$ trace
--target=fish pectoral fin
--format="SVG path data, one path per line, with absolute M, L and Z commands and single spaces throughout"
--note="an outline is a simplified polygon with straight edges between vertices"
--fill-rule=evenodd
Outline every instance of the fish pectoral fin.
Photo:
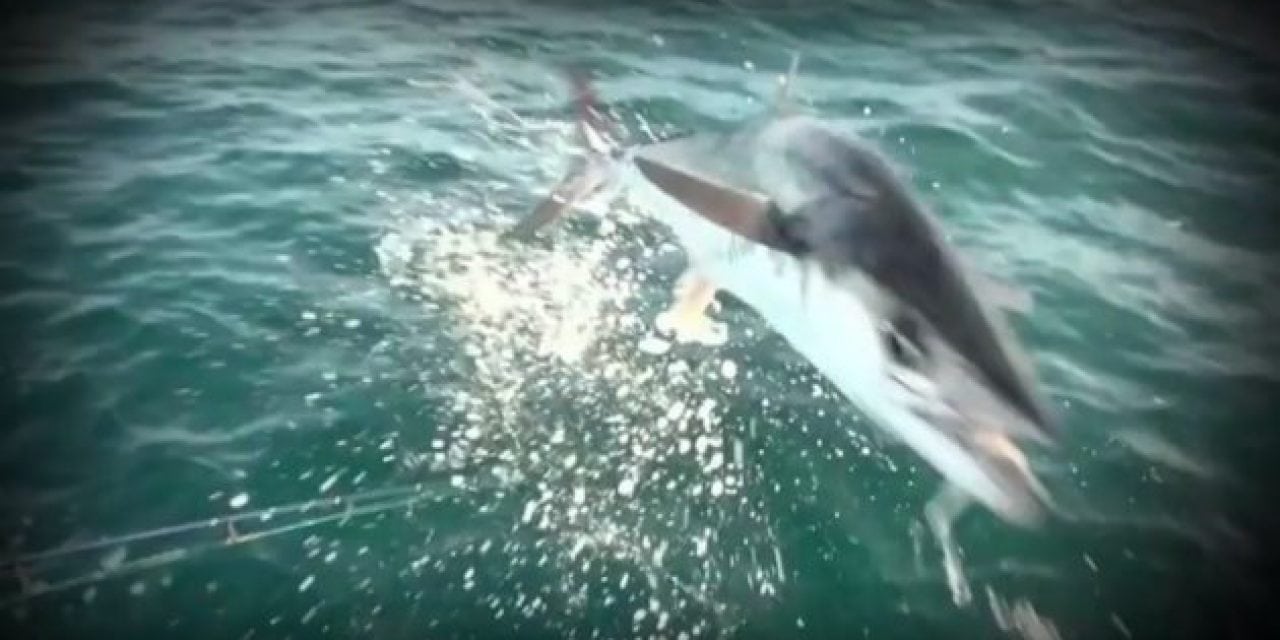
M 767 197 L 719 183 L 647 158 L 635 157 L 635 163 L 640 172 L 656 187 L 701 217 L 747 240 L 789 253 L 796 252 L 795 244 L 778 224 L 775 206 Z

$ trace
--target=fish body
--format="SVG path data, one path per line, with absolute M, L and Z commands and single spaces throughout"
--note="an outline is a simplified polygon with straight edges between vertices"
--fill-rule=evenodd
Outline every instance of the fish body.
M 1032 370 L 993 300 L 983 294 L 982 280 L 950 247 L 932 216 L 876 150 L 809 115 L 775 110 L 726 133 L 704 134 L 614 150 L 607 163 L 598 155 L 585 167 L 606 167 L 607 177 L 577 178 L 593 188 L 563 193 L 549 216 L 545 202 L 537 224 L 522 223 L 522 232 L 534 231 L 578 200 L 598 192 L 620 197 L 669 228 L 687 253 L 690 270 L 747 304 L 881 429 L 905 443 L 965 495 L 980 502 L 1007 521 L 1029 525 L 1041 520 L 1047 497 L 1020 448 L 1027 441 L 1051 445 L 1058 437 L 1056 426 L 1038 396 Z

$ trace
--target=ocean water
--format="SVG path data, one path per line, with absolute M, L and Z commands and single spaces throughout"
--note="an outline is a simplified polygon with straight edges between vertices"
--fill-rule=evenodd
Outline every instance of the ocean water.
M 1275 482 L 1277 357 L 1277 220 L 1269 183 L 1280 166 L 1275 59 L 1255 15 L 1131 3 L 654 2 L 210 2 L 50 5 L 15 14 L 4 35 L 0 293 L 4 567 L 0 605 L 7 637 L 457 638 L 1166 638 L 1235 637 L 1270 621 L 1267 577 L 1257 569 L 1277 528 L 1267 492 Z M 1066 429 L 1063 447 L 1030 455 L 1069 517 L 1026 531 L 974 510 L 956 528 L 976 600 L 966 608 L 951 603 L 938 550 L 919 523 L 939 478 L 910 451 L 878 433 L 751 311 L 722 293 L 716 313 L 731 333 L 723 347 L 672 344 L 654 333 L 654 317 L 668 303 L 684 259 L 664 231 L 626 210 L 576 213 L 544 243 L 515 247 L 496 236 L 537 202 L 573 158 L 572 113 L 561 70 L 571 64 L 592 70 L 599 94 L 638 139 L 728 129 L 768 108 L 778 77 L 798 50 L 797 103 L 888 154 L 959 247 L 985 270 L 1029 290 L 1035 307 L 1012 320 Z

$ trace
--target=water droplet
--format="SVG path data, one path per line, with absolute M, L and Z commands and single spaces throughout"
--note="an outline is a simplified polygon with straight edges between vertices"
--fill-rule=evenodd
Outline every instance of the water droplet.
M 651 336 L 647 336 L 638 342 L 637 347 L 641 352 L 653 355 L 661 355 L 667 352 L 671 344 L 664 340 Z
M 723 465 L 723 454 L 719 451 L 717 451 L 712 455 L 710 460 L 705 467 L 704 471 L 709 473 L 720 469 Z
M 319 488 L 319 493 L 324 493 L 330 490 L 338 480 L 345 470 L 339 470 L 331 475 L 323 481 Z

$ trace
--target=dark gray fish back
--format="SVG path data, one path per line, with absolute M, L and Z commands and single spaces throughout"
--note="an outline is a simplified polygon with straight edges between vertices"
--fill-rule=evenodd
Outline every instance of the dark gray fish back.
M 787 150 L 789 161 L 799 169 L 810 171 L 831 189 L 792 214 L 800 217 L 789 224 L 823 265 L 833 270 L 856 266 L 918 313 L 1007 400 L 1036 425 L 1047 431 L 1052 428 L 1042 406 L 1015 367 L 961 270 L 944 246 L 944 239 L 887 162 L 875 153 L 832 134 L 805 131 Z

